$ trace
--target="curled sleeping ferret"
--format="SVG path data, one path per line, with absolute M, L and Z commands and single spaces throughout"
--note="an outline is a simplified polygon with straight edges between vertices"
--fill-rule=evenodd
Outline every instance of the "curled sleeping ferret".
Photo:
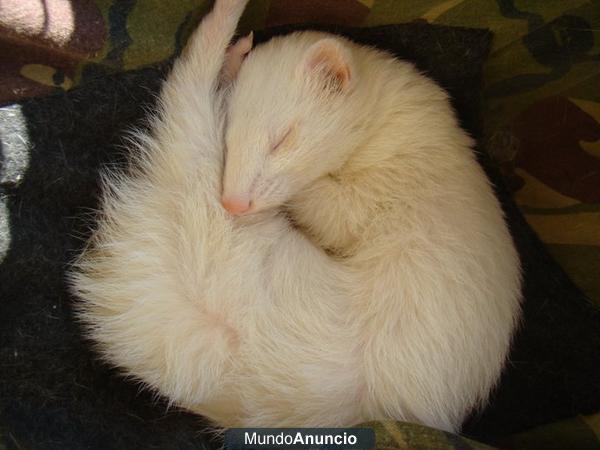
M 276 38 L 248 53 L 250 36 L 226 50 L 247 0 L 218 0 L 193 35 L 164 85 L 150 134 L 136 133 L 132 170 L 105 173 L 104 195 L 96 231 L 69 276 L 78 300 L 78 310 L 88 335 L 106 360 L 183 407 L 211 419 L 217 426 L 349 426 L 368 420 L 390 418 L 416 422 L 456 432 L 467 414 L 483 403 L 500 375 L 519 314 L 520 286 L 519 261 L 501 211 L 489 183 L 474 158 L 471 139 L 460 129 L 444 91 L 407 64 L 389 55 L 324 33 L 307 32 Z

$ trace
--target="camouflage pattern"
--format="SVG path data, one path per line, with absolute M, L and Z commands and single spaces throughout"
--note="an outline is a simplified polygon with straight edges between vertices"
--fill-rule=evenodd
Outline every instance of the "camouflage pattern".
M 487 28 L 494 33 L 493 47 L 485 66 L 483 115 L 484 121 L 484 144 L 503 171 L 505 178 L 528 221 L 573 279 L 592 300 L 600 304 L 600 116 L 600 0 L 252 0 L 242 20 L 241 32 L 270 26 L 303 22 L 368 26 L 419 21 L 452 26 Z M 71 88 L 103 74 L 129 70 L 161 62 L 177 53 L 194 27 L 211 5 L 210 0 L 80 0 L 73 2 L 45 0 L 42 14 L 37 0 L 3 0 L 0 12 L 0 104 Z M 505 448 L 600 448 L 600 419 L 598 415 L 579 417 L 505 438 L 497 444 Z M 372 424 L 377 432 L 378 448 L 417 449 L 491 448 L 467 439 L 419 426 L 386 422 Z
M 370 426 L 375 430 L 376 438 L 376 449 L 421 450 L 479 450 L 508 449 L 531 450 L 549 449 L 562 450 L 568 449 L 587 450 L 600 450 L 600 413 L 589 416 L 578 416 L 574 418 L 538 427 L 528 431 L 499 439 L 493 447 L 470 439 L 419 425 L 389 421 L 371 422 L 360 426 Z
M 270 26 L 303 22 L 369 26 L 416 21 L 458 26 L 488 28 L 494 32 L 493 48 L 485 67 L 485 144 L 502 168 L 519 204 L 531 225 L 574 280 L 592 300 L 600 303 L 600 200 L 600 0 L 295 0 L 252 0 L 242 21 L 242 31 Z M 33 13 L 40 6 L 36 0 L 5 0 L 9 7 L 0 10 L 0 104 L 75 86 L 101 74 L 138 68 L 162 61 L 176 54 L 199 19 L 211 6 L 211 0 L 178 0 L 170 2 L 159 0 L 81 0 L 77 2 L 47 1 L 43 28 L 22 24 L 42 19 Z M 60 11 L 60 4 L 71 4 L 71 11 Z

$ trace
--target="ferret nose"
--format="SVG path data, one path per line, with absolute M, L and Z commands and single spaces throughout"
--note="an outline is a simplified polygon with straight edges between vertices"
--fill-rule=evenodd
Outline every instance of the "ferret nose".
M 221 201 L 224 208 L 231 214 L 236 216 L 245 214 L 250 210 L 251 204 L 250 199 L 246 196 L 224 196 Z

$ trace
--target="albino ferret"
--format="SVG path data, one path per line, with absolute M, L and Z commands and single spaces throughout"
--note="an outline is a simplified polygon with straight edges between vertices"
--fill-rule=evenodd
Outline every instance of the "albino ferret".
M 471 142 L 457 125 L 444 93 L 406 64 L 336 37 L 311 32 L 275 39 L 252 52 L 239 68 L 248 40 L 225 51 L 247 0 L 217 0 L 165 82 L 150 134 L 137 133 L 133 170 L 105 174 L 103 199 L 96 232 L 69 275 L 78 298 L 78 314 L 105 360 L 169 398 L 173 403 L 210 418 L 219 426 L 348 426 L 367 420 L 387 418 L 415 421 L 447 430 L 457 430 L 468 411 L 484 402 L 502 368 L 519 311 L 519 263 L 499 207 L 487 181 L 472 157 Z M 288 208 L 299 228 L 292 227 L 281 210 Z
M 446 430 L 458 430 L 467 413 L 484 402 L 500 375 L 520 313 L 521 283 L 519 259 L 498 202 L 485 175 L 475 158 L 472 139 L 460 128 L 445 92 L 411 65 L 384 53 L 326 33 L 304 32 L 276 38 L 252 51 L 243 63 L 228 102 L 227 151 L 224 175 L 224 204 L 233 215 L 247 216 L 282 206 L 318 246 L 328 250 L 353 276 L 352 299 L 347 302 L 348 326 L 359 340 L 353 344 L 361 363 L 354 369 L 360 382 L 353 406 L 363 418 L 388 417 L 416 421 Z M 316 401 L 309 397 L 297 400 L 303 404 Z

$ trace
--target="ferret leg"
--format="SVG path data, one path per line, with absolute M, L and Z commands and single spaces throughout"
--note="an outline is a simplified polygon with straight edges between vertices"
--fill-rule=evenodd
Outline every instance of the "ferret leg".
M 223 123 L 223 105 L 224 97 L 217 91 L 227 48 L 235 31 L 237 23 L 248 0 L 216 0 L 213 10 L 207 14 L 191 36 L 180 58 L 175 62 L 172 70 L 164 84 L 160 99 L 160 110 L 158 116 L 162 124 L 174 124 L 168 127 L 158 127 L 156 134 L 159 143 L 165 154 L 163 166 L 172 173 L 171 180 L 185 180 L 185 175 L 195 171 L 197 166 L 190 163 L 202 157 L 202 164 L 205 169 L 204 180 L 214 186 L 220 183 L 223 153 L 222 133 Z
M 219 107 L 218 98 L 215 94 L 218 86 L 227 48 L 235 32 L 236 26 L 248 0 L 216 0 L 214 7 L 203 19 L 199 26 L 191 35 L 180 57 L 176 61 L 164 87 L 161 97 L 163 109 L 163 116 L 177 117 L 181 111 L 190 111 L 210 125 L 216 121 L 215 116 Z M 190 96 L 190 89 L 195 90 L 195 95 Z M 203 99 L 201 103 L 196 100 Z
M 365 192 L 356 185 L 346 185 L 330 176 L 325 176 L 316 181 L 293 198 L 289 203 L 289 210 L 294 222 L 312 238 L 316 244 L 323 248 L 341 256 L 348 256 L 352 254 L 354 248 L 371 217 L 372 209 L 368 199 L 364 198 Z
M 235 31 L 236 27 L 248 0 L 217 0 L 211 12 L 205 17 L 196 31 L 192 34 L 182 55 L 173 71 L 177 73 L 177 66 L 182 66 L 186 68 L 185 75 L 189 75 L 194 78 L 188 80 L 195 84 L 209 83 L 214 88 L 225 59 L 225 53 Z

